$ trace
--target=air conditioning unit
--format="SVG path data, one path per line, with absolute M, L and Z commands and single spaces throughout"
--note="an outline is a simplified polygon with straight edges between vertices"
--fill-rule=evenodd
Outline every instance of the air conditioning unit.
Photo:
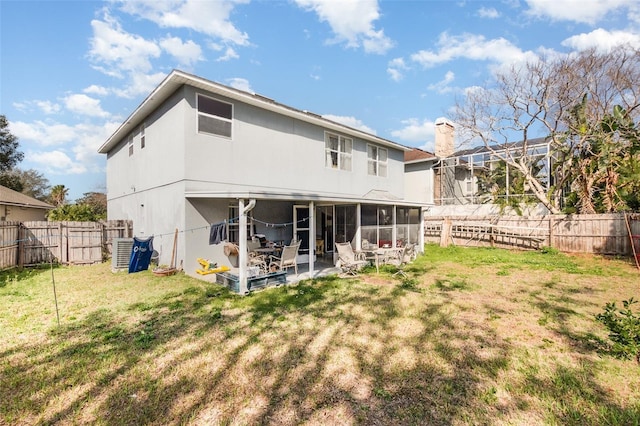
M 114 238 L 112 244 L 112 271 L 116 272 L 124 269 L 128 269 L 134 242 L 133 238 Z

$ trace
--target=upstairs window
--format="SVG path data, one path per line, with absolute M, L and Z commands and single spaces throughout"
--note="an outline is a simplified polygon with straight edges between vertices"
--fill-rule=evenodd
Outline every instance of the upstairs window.
M 330 133 L 325 133 L 325 163 L 326 167 L 343 170 L 350 171 L 352 162 L 352 139 Z
M 146 144 L 145 135 L 145 124 L 143 123 L 140 128 L 140 145 L 141 149 L 145 148 L 145 142 Z
M 134 152 L 133 137 L 132 135 L 129 135 L 127 140 L 128 146 L 128 152 L 129 156 L 132 156 Z
M 367 145 L 368 165 L 368 174 L 376 176 L 385 177 L 387 176 L 388 160 L 388 152 L 386 148 L 381 148 L 374 145 Z
M 233 105 L 231 104 L 198 94 L 197 98 L 198 132 L 231 138 L 232 134 Z

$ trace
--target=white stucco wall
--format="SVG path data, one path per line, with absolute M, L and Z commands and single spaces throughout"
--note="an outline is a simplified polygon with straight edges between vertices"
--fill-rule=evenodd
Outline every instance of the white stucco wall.
M 433 162 L 418 162 L 420 163 L 405 164 L 405 199 L 414 202 L 421 202 L 427 204 L 434 204 L 434 179 Z
M 398 197 L 404 197 L 403 151 L 389 149 L 388 176 L 384 178 L 367 175 L 367 142 L 353 137 L 352 171 L 336 170 L 325 166 L 325 129 L 297 120 L 217 96 L 212 97 L 234 104 L 233 138 L 227 138 L 197 133 L 195 105 L 196 99 L 196 89 L 188 87 L 185 93 L 194 110 L 185 115 L 186 153 L 185 157 L 187 186 L 187 191 L 226 191 L 261 190 L 303 194 L 310 193 L 339 194 L 345 196 L 360 197 L 373 189 L 387 191 Z

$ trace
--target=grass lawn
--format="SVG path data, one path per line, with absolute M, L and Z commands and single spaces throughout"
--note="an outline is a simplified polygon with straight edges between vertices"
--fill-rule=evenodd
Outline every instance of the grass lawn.
M 245 297 L 233 295 L 223 288 L 181 275 L 155 278 L 150 272 L 112 274 L 109 264 L 8 272 L 0 274 L 0 424 L 106 424 L 110 425 L 177 424 L 269 424 L 460 425 L 475 424 L 640 425 L 640 366 L 633 361 L 617 360 L 603 353 L 608 333 L 594 318 L 608 302 L 640 297 L 640 274 L 630 261 L 548 253 L 428 246 L 426 253 L 406 268 L 410 279 L 392 278 L 393 268 L 383 267 L 378 275 L 372 267 L 355 280 L 331 277 L 258 292 Z M 55 281 L 60 322 L 58 327 L 52 282 Z

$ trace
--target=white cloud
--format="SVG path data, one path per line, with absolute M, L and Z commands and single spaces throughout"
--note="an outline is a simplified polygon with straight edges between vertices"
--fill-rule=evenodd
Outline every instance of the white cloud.
M 34 101 L 13 102 L 13 107 L 22 112 L 31 112 L 37 109 L 43 113 L 47 115 L 51 115 L 60 112 L 61 108 L 59 104 L 46 100 L 32 100 Z
M 322 115 L 323 118 L 342 124 L 346 126 L 366 132 L 375 135 L 377 131 L 367 126 L 360 120 L 352 116 L 340 116 L 328 114 L 324 114 L 326 115 Z
M 106 88 L 102 86 L 94 85 L 90 85 L 90 86 L 84 89 L 83 91 L 84 93 L 96 95 L 101 96 L 105 96 L 109 94 L 109 89 Z
M 29 161 L 38 165 L 38 170 L 51 174 L 82 174 L 87 172 L 87 168 L 81 163 L 73 161 L 67 154 L 59 150 L 52 151 L 28 152 Z
M 125 32 L 118 21 L 105 12 L 103 20 L 93 20 L 91 24 L 93 29 L 93 36 L 90 41 L 89 57 L 96 64 L 95 68 L 111 76 L 122 78 L 124 72 L 148 72 L 153 68 L 150 59 L 159 57 L 161 53 L 160 47 L 154 42 L 146 40 L 141 36 Z
M 46 100 L 47 101 L 36 100 L 38 101 L 34 101 L 35 103 L 42 112 L 48 115 L 50 114 L 54 114 L 60 111 L 61 108 L 59 104 Z
M 400 81 L 403 77 L 403 71 L 406 71 L 408 68 L 403 58 L 395 58 L 388 63 L 387 72 L 390 76 L 392 80 L 396 81 Z
M 42 121 L 35 121 L 32 123 L 17 121 L 10 123 L 11 132 L 23 142 L 30 141 L 42 146 L 54 146 L 72 142 L 75 138 L 75 129 L 71 126 L 57 123 L 49 124 Z
M 113 121 L 107 121 L 100 124 L 78 124 L 74 126 L 56 123 L 46 123 L 39 120 L 32 123 L 18 122 L 11 122 L 10 126 L 12 133 L 19 137 L 23 144 L 31 148 L 26 150 L 25 161 L 37 165 L 38 170 L 42 170 L 48 173 L 63 175 L 84 173 L 88 171 L 99 172 L 104 171 L 104 157 L 96 151 L 121 123 Z M 54 146 L 57 148 L 49 150 L 36 148 L 41 147 L 45 148 Z
M 237 45 L 249 45 L 249 36 L 245 33 L 238 30 L 230 21 L 230 16 L 237 5 L 248 3 L 250 0 L 218 0 L 214 1 L 188 0 L 161 1 L 155 0 L 138 0 L 136 1 L 120 1 L 121 8 L 124 12 L 142 17 L 151 21 L 162 27 L 169 28 L 184 28 L 209 35 Z
M 494 8 L 493 7 L 489 8 L 481 7 L 477 12 L 478 16 L 482 18 L 495 19 L 499 17 L 500 17 L 500 13 Z
M 403 128 L 391 132 L 392 136 L 400 140 L 415 143 L 423 142 L 423 148 L 433 152 L 433 141 L 435 133 L 435 122 L 427 119 L 421 120 L 415 118 L 411 118 L 403 121 L 402 120 Z
M 530 9 L 526 13 L 539 17 L 545 17 L 550 19 L 559 21 L 563 20 L 593 24 L 602 19 L 610 12 L 629 7 L 634 8 L 638 0 L 591 0 L 587 1 L 581 0 L 525 0 Z
M 94 172 L 103 171 L 105 157 L 97 152 L 99 148 L 104 142 L 117 128 L 122 123 L 114 121 L 108 121 L 98 125 L 86 124 L 82 124 L 75 126 L 75 131 L 76 137 L 72 148 L 71 149 L 74 154 L 73 160 L 78 163 L 83 165 L 87 169 Z
M 429 85 L 427 89 L 432 90 L 442 94 L 450 92 L 453 90 L 449 85 L 455 80 L 455 75 L 453 71 L 448 71 L 442 80 L 436 83 Z
M 225 54 L 221 56 L 215 61 L 222 62 L 227 61 L 232 59 L 236 59 L 240 57 L 239 56 L 235 50 L 231 47 L 227 47 L 224 53 Z
M 255 93 L 252 89 L 248 80 L 243 78 L 230 78 L 232 79 L 227 79 L 227 81 L 228 85 L 239 90 L 242 90 L 251 93 Z
M 380 18 L 378 0 L 347 1 L 323 0 L 295 0 L 296 4 L 306 10 L 316 12 L 321 22 L 327 22 L 336 37 L 328 42 L 337 43 L 345 42 L 348 48 L 358 48 L 362 46 L 365 52 L 369 53 L 384 54 L 394 45 L 393 41 L 384 35 L 384 30 L 375 30 L 373 23 Z
M 179 37 L 167 37 L 160 41 L 160 46 L 171 55 L 178 60 L 180 64 L 190 66 L 196 62 L 202 60 L 202 50 L 199 45 L 191 40 L 184 42 Z
M 433 67 L 460 58 L 489 61 L 499 64 L 507 64 L 515 62 L 521 62 L 533 54 L 529 52 L 524 52 L 509 41 L 503 38 L 491 39 L 487 40 L 483 35 L 465 33 L 457 36 L 452 36 L 445 32 L 440 35 L 437 44 L 438 50 L 434 51 L 430 50 L 423 50 L 411 55 L 411 59 L 426 68 Z
M 75 113 L 95 117 L 107 117 L 111 114 L 103 110 L 98 99 L 92 98 L 84 94 L 73 94 L 65 97 L 63 100 L 67 109 Z
M 118 97 L 131 98 L 141 95 L 149 94 L 166 76 L 162 71 L 154 74 L 134 73 L 130 74 L 129 79 L 129 83 L 123 88 L 112 89 L 113 91 Z
M 625 45 L 629 45 L 640 49 L 640 34 L 623 31 L 608 31 L 600 28 L 588 33 L 583 33 L 568 38 L 561 42 L 562 45 L 577 50 L 585 50 L 591 48 L 595 48 L 600 51 L 607 52 L 616 46 Z

